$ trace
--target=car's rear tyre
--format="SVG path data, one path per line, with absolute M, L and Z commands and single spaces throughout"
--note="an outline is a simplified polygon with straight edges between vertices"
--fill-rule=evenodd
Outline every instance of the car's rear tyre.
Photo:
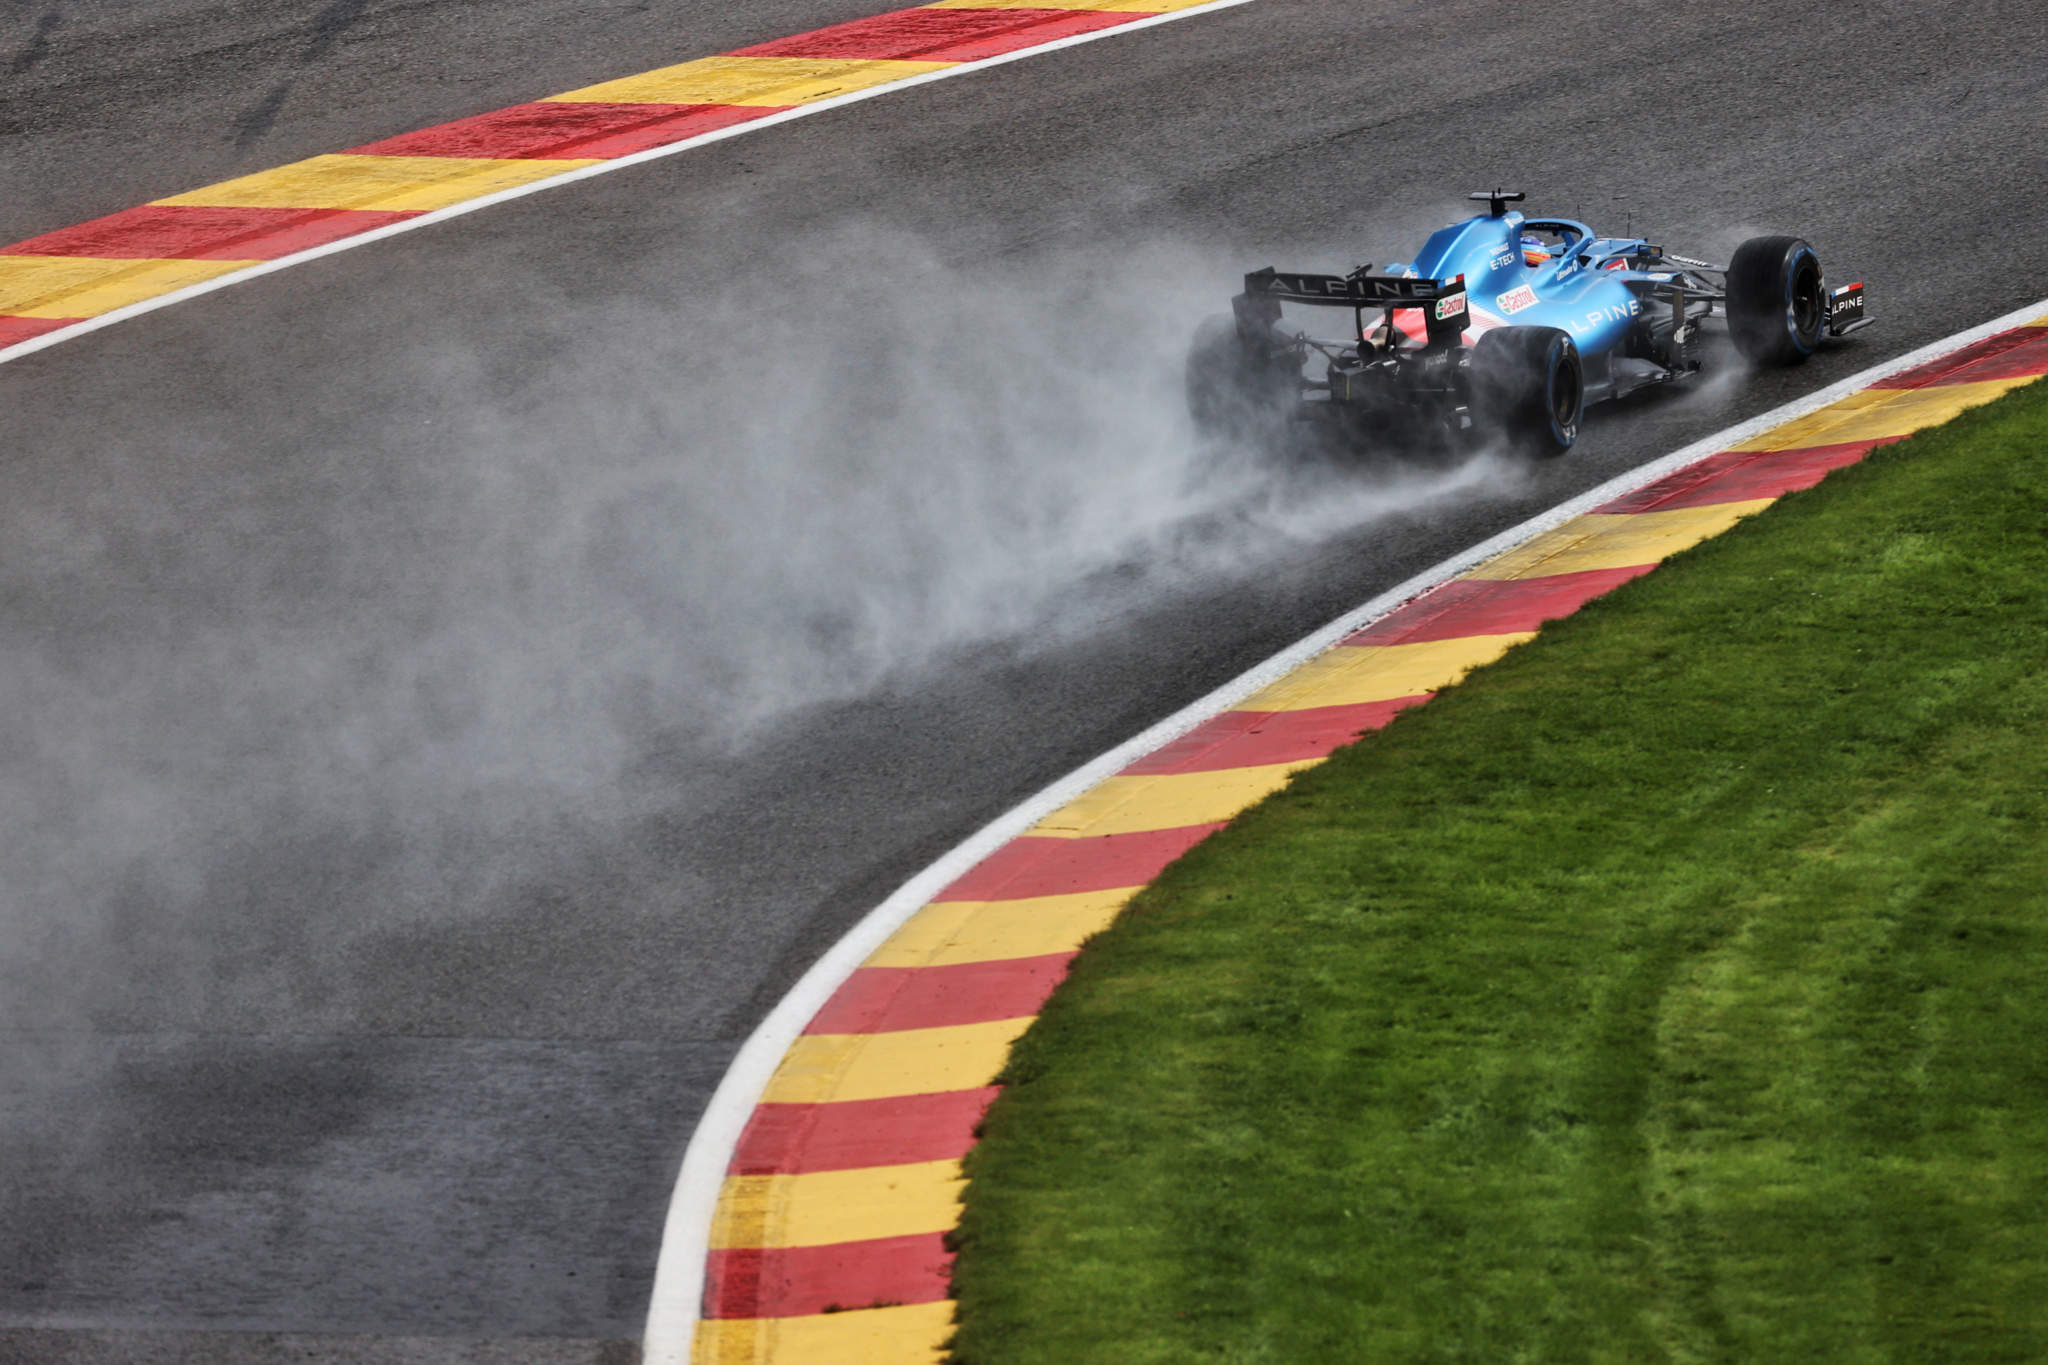
M 1186 392 L 1189 411 L 1198 429 L 1207 435 L 1245 438 L 1266 433 L 1286 416 L 1288 405 L 1298 398 L 1297 371 L 1273 358 L 1255 354 L 1240 337 L 1235 319 L 1228 314 L 1208 317 L 1197 329 L 1186 366 Z
M 1738 248 L 1727 271 L 1727 309 L 1731 335 L 1739 350 L 1755 364 L 1782 366 L 1801 364 L 1819 347 L 1828 312 L 1822 269 L 1818 256 L 1807 242 L 1791 235 L 1751 238 Z
M 1523 326 L 1497 328 L 1479 336 L 1469 363 L 1474 412 L 1482 437 L 1503 441 L 1517 454 L 1550 459 L 1567 452 L 1576 440 L 1584 408 L 1583 364 L 1575 343 L 1568 333 L 1557 328 Z

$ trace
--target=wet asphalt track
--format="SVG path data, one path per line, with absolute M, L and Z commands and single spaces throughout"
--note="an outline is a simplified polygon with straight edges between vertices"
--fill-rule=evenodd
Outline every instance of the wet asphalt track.
M 1269 0 L 919 89 L 531 198 L 168 310 L 0 368 L 0 656 L 11 660 L 0 811 L 49 853 L 1 922 L 0 1361 L 612 1361 L 632 1358 L 669 1186 L 691 1123 L 736 1044 L 815 953 L 907 875 L 1029 792 L 1389 584 L 1583 487 L 1829 380 L 2048 293 L 2048 239 L 2040 231 L 2048 12 L 2029 0 L 1951 8 L 1782 4 L 1430 6 Z M 1340 266 L 1455 215 L 1457 193 L 1498 180 L 1552 192 L 1532 204 L 1704 248 L 1754 230 L 1797 229 L 1869 287 L 1879 325 L 1799 371 L 1595 421 L 1577 451 L 1521 491 L 1275 549 L 1238 574 L 1151 585 L 1141 566 L 1081 581 L 1059 597 L 1064 639 L 1035 649 L 997 639 L 903 672 L 865 698 L 792 712 L 739 748 L 710 739 L 719 707 L 651 714 L 607 693 L 607 753 L 500 763 L 482 785 L 443 784 L 396 752 L 350 752 L 349 678 L 372 693 L 466 618 L 491 563 L 487 528 L 442 524 L 451 449 L 572 447 L 597 413 L 612 443 L 632 440 L 636 401 L 729 324 L 697 330 L 702 299 L 804 310 L 785 285 L 849 218 L 930 251 L 955 284 L 989 261 L 1015 274 L 1169 239 L 1220 261 Z M 662 14 L 645 5 L 339 3 L 18 8 L 4 19 L 0 240 L 246 170 L 880 8 L 789 0 Z M 478 727 L 472 698 L 419 697 L 422 744 Z M 521 638 L 515 620 L 476 647 L 514 674 L 561 643 Z M 546 487 L 511 497 L 519 536 L 549 534 Z M 685 453 L 699 433 L 670 409 L 648 437 Z M 131 781 L 164 799 L 124 815 Z

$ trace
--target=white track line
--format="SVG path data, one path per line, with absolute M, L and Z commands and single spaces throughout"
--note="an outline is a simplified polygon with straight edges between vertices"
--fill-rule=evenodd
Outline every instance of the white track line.
M 712 1215 L 736 1143 L 775 1068 L 813 1015 L 864 960 L 935 895 L 997 849 L 1133 761 L 1169 743 L 1417 595 L 1592 509 L 1891 376 L 2048 313 L 2045 299 L 1964 332 L 1939 340 L 1644 464 L 1439 563 L 1365 603 L 1027 799 L 922 870 L 852 928 L 807 971 L 743 1044 L 711 1099 L 688 1144 L 667 1216 L 644 1339 L 644 1365 L 687 1365 L 701 1302 Z
M 523 197 L 854 103 L 960 75 L 1245 4 L 1252 0 L 1212 0 L 1199 8 L 1169 12 L 920 75 L 787 109 L 778 113 L 570 171 L 539 181 L 499 191 L 149 298 L 0 349 L 0 365 L 89 332 L 243 282 Z

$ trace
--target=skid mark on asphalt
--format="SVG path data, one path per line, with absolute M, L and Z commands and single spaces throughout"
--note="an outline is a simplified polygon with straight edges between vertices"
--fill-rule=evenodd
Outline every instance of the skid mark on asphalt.
M 39 16 L 32 34 L 10 64 L 10 74 L 19 75 L 26 74 L 42 61 L 48 54 L 51 36 L 61 24 L 61 10 L 53 8 Z
M 313 17 L 312 38 L 298 60 L 302 68 L 316 64 L 330 51 L 367 8 L 369 0 L 336 0 Z M 298 78 L 294 76 L 281 81 L 266 95 L 237 118 L 234 127 L 236 148 L 246 150 L 268 134 L 298 83 Z

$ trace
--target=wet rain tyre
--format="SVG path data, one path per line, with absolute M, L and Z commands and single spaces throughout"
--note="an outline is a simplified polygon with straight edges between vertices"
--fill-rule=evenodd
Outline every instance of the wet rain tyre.
M 1470 363 L 1474 412 L 1483 437 L 1503 440 L 1517 454 L 1550 459 L 1563 454 L 1575 443 L 1584 408 L 1583 364 L 1575 343 L 1565 330 L 1545 327 L 1503 327 L 1482 334 L 1475 345 Z
M 1827 320 L 1827 303 L 1820 261 L 1810 244 L 1791 235 L 1751 238 L 1738 248 L 1727 271 L 1727 305 L 1730 333 L 1738 349 L 1756 365 L 1787 366 L 1803 363 L 1818 347 Z

